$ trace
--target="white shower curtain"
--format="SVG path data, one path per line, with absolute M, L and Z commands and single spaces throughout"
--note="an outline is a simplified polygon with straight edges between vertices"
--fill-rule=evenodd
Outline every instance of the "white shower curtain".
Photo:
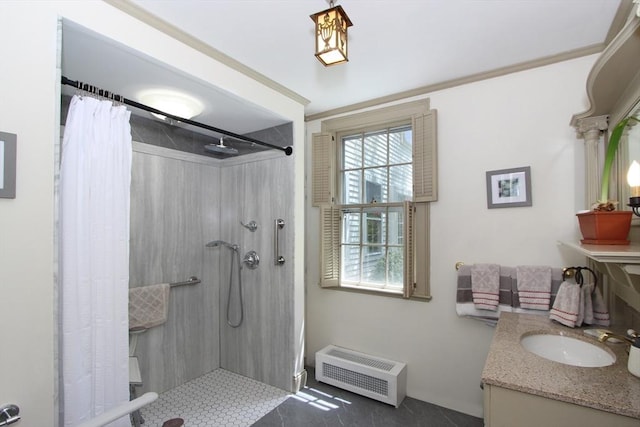
M 118 404 L 129 400 L 128 383 L 128 297 L 129 263 L 129 216 L 132 146 L 129 120 L 130 112 L 123 106 L 113 106 L 111 102 L 77 95 L 72 98 L 64 132 L 60 171 L 60 246 L 61 320 L 62 345 L 61 350 L 64 414 L 64 426 L 76 426 L 79 422 L 88 420 Z M 110 426 L 130 426 L 129 418 L 125 417 Z

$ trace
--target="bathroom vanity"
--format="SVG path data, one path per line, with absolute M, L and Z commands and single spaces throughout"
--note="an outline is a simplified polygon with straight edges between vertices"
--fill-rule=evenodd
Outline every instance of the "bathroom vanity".
M 627 365 L 626 343 L 603 344 L 591 337 L 585 336 L 582 328 L 572 329 L 553 322 L 543 315 L 511 313 L 502 313 L 496 329 L 482 376 L 484 392 L 484 418 L 486 427 L 597 426 L 640 427 L 640 379 L 629 373 Z M 578 339 L 600 347 L 615 356 L 615 361 L 612 365 L 601 367 L 579 367 L 552 361 L 527 351 L 521 344 L 521 338 L 532 333 L 561 335 Z

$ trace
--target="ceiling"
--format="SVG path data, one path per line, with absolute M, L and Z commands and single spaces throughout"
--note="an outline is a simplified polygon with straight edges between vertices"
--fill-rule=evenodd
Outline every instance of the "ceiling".
M 620 0 L 343 0 L 335 3 L 342 6 L 354 24 L 349 30 L 349 62 L 326 68 L 313 56 L 314 41 L 313 23 L 309 15 L 330 7 L 325 0 L 129 0 L 134 4 L 309 100 L 304 113 L 309 116 L 382 98 L 426 88 L 570 52 L 591 52 L 605 42 L 619 7 Z M 168 87 L 199 95 L 207 105 L 204 112 L 194 119 L 238 133 L 244 133 L 282 124 L 283 119 L 250 103 L 203 82 L 193 81 L 152 60 L 94 35 L 84 29 L 66 24 L 63 35 L 63 74 L 74 80 L 81 80 L 134 99 L 138 91 L 153 86 Z

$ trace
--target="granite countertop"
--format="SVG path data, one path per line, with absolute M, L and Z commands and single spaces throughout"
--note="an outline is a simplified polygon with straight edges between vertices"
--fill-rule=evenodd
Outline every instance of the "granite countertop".
M 625 349 L 627 345 L 620 343 L 602 344 L 592 337 L 584 335 L 583 328 L 572 329 L 551 321 L 547 316 L 503 312 L 496 328 L 482 376 L 483 383 L 614 413 L 640 419 L 640 378 L 633 376 L 627 369 L 628 356 Z M 551 361 L 526 351 L 519 342 L 522 334 L 536 332 L 564 335 L 587 341 L 609 349 L 616 355 L 616 363 L 606 367 L 576 367 Z

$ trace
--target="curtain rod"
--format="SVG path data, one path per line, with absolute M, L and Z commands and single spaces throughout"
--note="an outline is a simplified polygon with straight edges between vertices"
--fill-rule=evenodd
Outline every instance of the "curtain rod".
M 185 123 L 197 127 L 226 135 L 245 142 L 253 143 L 273 149 L 281 150 L 288 156 L 292 154 L 293 150 L 292 146 L 284 147 L 271 144 L 246 136 L 238 134 L 215 127 L 188 119 L 182 118 L 162 111 L 126 98 L 122 96 L 79 81 L 74 81 L 64 76 L 63 75 L 61 80 L 62 84 L 71 86 L 84 91 L 103 97 L 149 112 L 165 116 L 173 120 Z

